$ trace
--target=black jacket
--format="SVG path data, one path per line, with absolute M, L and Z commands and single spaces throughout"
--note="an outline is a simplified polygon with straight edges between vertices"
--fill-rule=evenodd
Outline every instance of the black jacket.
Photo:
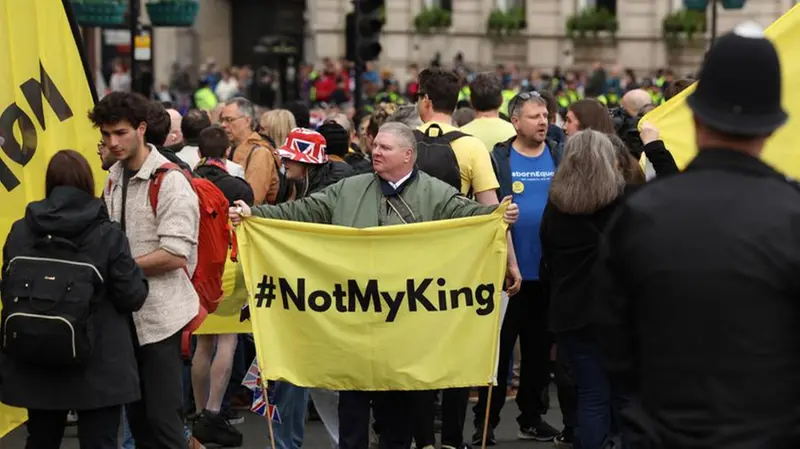
M 510 163 L 510 156 L 511 146 L 517 136 L 515 136 L 504 142 L 496 144 L 491 154 L 492 163 L 499 185 L 497 193 L 498 199 L 502 201 L 503 198 L 512 194 L 512 177 Z M 546 143 L 554 162 L 555 167 L 558 167 L 563 156 L 563 145 L 548 139 Z
M 327 163 L 317 166 L 310 166 L 304 184 L 300 186 L 296 199 L 300 199 L 304 197 L 320 191 L 329 186 L 345 178 L 352 176 L 356 174 L 355 170 L 348 164 L 344 162 L 328 161 Z
M 222 192 L 232 206 L 235 200 L 241 200 L 252 207 L 254 201 L 254 195 L 251 187 L 245 180 L 235 176 L 230 175 L 226 170 L 211 164 L 207 164 L 205 160 L 201 160 L 195 169 L 195 174 L 200 177 L 208 180 L 215 184 Z M 221 163 L 224 165 L 225 161 L 220 159 Z
M 598 323 L 604 326 L 597 339 L 611 375 L 633 391 L 633 403 L 623 414 L 631 431 L 631 447 L 701 449 L 800 448 L 800 334 L 798 328 L 800 308 L 800 189 L 755 157 L 725 149 L 703 149 L 683 173 L 654 180 L 627 197 L 612 218 L 600 249 L 598 284 Z
M 622 198 L 622 196 L 610 204 L 591 213 L 575 214 L 566 213 L 560 210 L 549 199 L 544 210 L 540 227 L 540 239 L 542 247 L 542 261 L 540 267 L 540 279 L 547 283 L 550 299 L 550 330 L 557 332 L 586 332 L 592 321 L 591 309 L 595 296 L 593 272 L 596 264 L 602 233 Z
M 183 170 L 192 173 L 192 168 L 185 162 L 177 156 L 176 152 L 171 149 L 167 147 L 156 146 L 156 148 L 162 156 L 163 156 L 171 162 L 179 166 Z
M 29 203 L 25 217 L 13 224 L 3 251 L 3 273 L 12 257 L 28 253 L 38 235 L 49 234 L 76 241 L 91 226 L 99 225 L 92 238 L 80 242 L 81 249 L 89 255 L 105 280 L 105 297 L 92 317 L 96 338 L 91 358 L 81 368 L 45 369 L 30 365 L 0 354 L 0 398 L 4 403 L 18 407 L 49 410 L 87 410 L 129 403 L 140 399 L 138 371 L 134 353 L 134 333 L 131 313 L 142 307 L 148 294 L 148 285 L 143 273 L 132 257 L 127 239 L 119 225 L 110 221 L 103 201 L 71 187 L 57 187 L 46 200 Z
M 344 158 L 345 162 L 349 164 L 354 170 L 356 174 L 371 173 L 373 170 L 372 163 L 370 159 L 366 157 L 363 153 L 359 152 L 351 152 L 346 154 Z

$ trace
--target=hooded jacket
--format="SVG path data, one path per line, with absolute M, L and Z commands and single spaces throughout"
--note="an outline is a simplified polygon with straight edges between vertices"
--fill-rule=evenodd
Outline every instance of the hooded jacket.
M 13 258 L 28 254 L 39 236 L 52 235 L 72 240 L 87 254 L 104 279 L 104 291 L 97 309 L 90 319 L 94 328 L 95 338 L 92 355 L 84 365 L 75 368 L 67 367 L 57 370 L 30 365 L 0 353 L 0 400 L 8 405 L 43 410 L 79 410 L 94 409 L 130 403 L 140 399 L 138 371 L 134 354 L 135 336 L 131 314 L 142 307 L 148 295 L 148 282 L 132 257 L 127 238 L 117 223 L 111 223 L 103 201 L 73 187 L 56 187 L 45 200 L 30 203 L 27 207 L 25 217 L 13 224 L 3 251 L 3 274 Z M 96 226 L 91 239 L 85 238 L 87 230 Z

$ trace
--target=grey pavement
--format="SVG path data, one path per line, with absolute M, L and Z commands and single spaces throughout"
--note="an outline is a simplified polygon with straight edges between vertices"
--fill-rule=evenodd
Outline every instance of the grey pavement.
M 494 448 L 513 449 L 535 449 L 554 448 L 554 443 L 541 443 L 518 440 L 516 420 L 518 410 L 515 401 L 507 401 L 501 415 L 501 422 L 496 431 L 496 438 L 499 444 Z M 236 427 L 244 433 L 244 442 L 243 449 L 269 449 L 269 432 L 266 419 L 256 415 L 248 413 L 244 423 Z M 307 422 L 303 449 L 332 449 L 332 445 L 322 423 L 318 421 Z M 26 436 L 24 425 L 0 440 L 0 449 L 23 449 Z M 550 394 L 551 400 L 551 407 L 545 418 L 549 423 L 558 429 L 562 429 L 561 415 L 558 405 L 555 389 L 551 388 Z M 77 438 L 77 430 L 74 426 L 66 429 L 61 449 L 79 449 Z M 471 403 L 467 415 L 467 423 L 465 430 L 465 440 L 471 438 L 473 431 Z

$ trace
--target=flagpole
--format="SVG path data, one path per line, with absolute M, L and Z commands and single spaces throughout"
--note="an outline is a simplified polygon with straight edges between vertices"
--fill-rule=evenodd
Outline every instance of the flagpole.
M 276 449 L 275 438 L 272 419 L 273 419 L 270 412 L 270 407 L 269 398 L 268 394 L 267 381 L 262 379 L 260 383 L 261 385 L 262 391 L 266 405 L 266 410 L 268 425 L 270 439 L 271 445 L 271 449 Z

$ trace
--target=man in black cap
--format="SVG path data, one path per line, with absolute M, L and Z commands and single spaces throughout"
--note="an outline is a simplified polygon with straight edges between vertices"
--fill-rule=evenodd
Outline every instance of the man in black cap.
M 682 173 L 654 181 L 626 199 L 605 234 L 599 273 L 599 342 L 606 355 L 612 379 L 626 383 L 633 393 L 633 402 L 621 412 L 630 449 L 800 448 L 800 188 L 759 159 L 767 139 L 788 120 L 781 106 L 781 71 L 777 51 L 761 32 L 748 24 L 719 39 L 706 57 L 697 88 L 688 101 L 693 114 L 699 154 Z M 754 85 L 760 89 L 742 89 Z

